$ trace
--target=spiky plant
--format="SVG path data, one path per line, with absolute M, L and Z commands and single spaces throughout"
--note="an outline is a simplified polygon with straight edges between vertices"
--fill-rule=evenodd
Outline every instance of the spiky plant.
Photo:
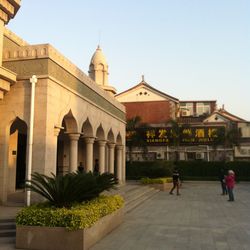
M 56 176 L 53 174 L 49 176 L 37 173 L 33 173 L 30 181 L 26 181 L 26 187 L 32 191 L 40 195 L 46 199 L 52 206 L 59 207 L 71 207 L 73 203 L 78 203 L 92 199 L 98 197 L 100 193 L 104 191 L 114 187 L 117 181 L 113 174 L 106 173 L 98 175 L 93 174 L 92 172 L 86 173 L 74 172 L 76 173 L 70 173 L 63 176 L 60 175 Z

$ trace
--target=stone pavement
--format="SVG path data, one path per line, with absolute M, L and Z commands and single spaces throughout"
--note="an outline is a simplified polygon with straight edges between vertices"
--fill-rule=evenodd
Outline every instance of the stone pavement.
M 234 191 L 236 202 L 227 202 L 228 197 L 220 195 L 220 186 L 219 182 L 184 182 L 181 189 L 181 196 L 170 195 L 166 192 L 159 192 L 150 199 L 146 201 L 126 215 L 123 224 L 90 249 L 93 250 L 174 250 L 250 250 L 250 183 L 238 183 Z M 14 244 L 11 246 L 0 246 L 0 250 L 15 250 Z M 0 207 L 0 213 L 2 217 L 5 212 L 11 214 L 16 211 L 8 211 Z
M 250 250 L 250 183 L 241 183 L 236 185 L 235 192 L 235 202 L 227 202 L 228 197 L 220 194 L 221 191 L 219 182 L 186 182 L 182 184 L 181 192 L 181 196 L 170 195 L 166 192 L 158 192 L 152 199 L 148 200 L 131 212 L 126 215 L 124 223 L 118 228 L 90 249 L 92 250 L 193 250 Z

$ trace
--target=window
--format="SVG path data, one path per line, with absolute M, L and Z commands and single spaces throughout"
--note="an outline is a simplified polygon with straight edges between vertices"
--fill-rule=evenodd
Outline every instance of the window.
M 192 116 L 193 114 L 193 103 L 180 103 L 180 106 L 181 114 L 185 116 Z M 185 114 L 187 115 L 184 115 Z
M 206 114 L 210 114 L 210 103 L 197 102 L 199 103 L 197 103 L 197 107 L 196 111 L 197 109 L 197 114 L 200 115 Z

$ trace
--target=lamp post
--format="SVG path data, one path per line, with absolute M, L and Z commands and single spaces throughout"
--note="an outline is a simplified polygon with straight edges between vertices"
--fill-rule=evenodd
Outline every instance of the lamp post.
M 34 109 L 35 91 L 35 84 L 37 83 L 37 79 L 36 75 L 33 75 L 30 79 L 31 86 L 31 90 L 30 109 L 30 116 L 29 127 L 29 131 L 28 150 L 28 156 L 27 175 L 27 180 L 29 181 L 31 180 L 32 164 L 32 155 L 33 137 L 34 119 Z M 30 206 L 30 202 L 31 192 L 32 191 L 28 190 L 26 192 L 27 197 L 26 198 L 26 205 L 29 206 Z

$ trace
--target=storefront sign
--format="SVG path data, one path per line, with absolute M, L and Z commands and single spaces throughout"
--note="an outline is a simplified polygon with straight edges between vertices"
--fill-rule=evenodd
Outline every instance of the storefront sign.
M 215 143 L 217 139 L 221 136 L 225 134 L 225 127 L 197 127 L 179 128 L 179 132 L 177 132 L 170 127 L 153 128 L 151 127 L 149 128 L 141 128 L 127 134 L 127 139 L 129 139 L 130 135 L 134 133 L 138 133 L 142 136 L 144 141 L 149 145 L 173 145 L 174 143 L 178 143 L 183 145 L 188 144 L 211 144 Z

